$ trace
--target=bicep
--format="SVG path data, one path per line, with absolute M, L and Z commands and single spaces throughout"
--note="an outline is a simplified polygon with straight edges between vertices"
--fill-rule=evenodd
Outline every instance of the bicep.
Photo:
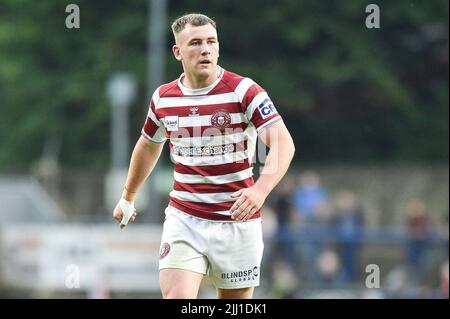
M 258 136 L 262 140 L 264 144 L 270 148 L 274 143 L 280 144 L 282 141 L 291 140 L 291 137 L 289 132 L 287 128 L 282 120 L 280 120 L 268 126 L 261 131 Z
M 147 153 L 154 155 L 158 155 L 156 156 L 159 157 L 161 153 L 165 143 L 165 139 L 164 141 L 159 143 L 151 141 L 143 136 L 141 136 L 138 141 L 138 144 L 139 148 Z

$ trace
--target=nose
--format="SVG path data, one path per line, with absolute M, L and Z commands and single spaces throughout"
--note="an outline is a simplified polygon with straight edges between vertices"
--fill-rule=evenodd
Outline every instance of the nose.
M 202 55 L 206 55 L 210 54 L 211 50 L 209 45 L 206 42 L 202 44 L 201 49 L 201 53 Z

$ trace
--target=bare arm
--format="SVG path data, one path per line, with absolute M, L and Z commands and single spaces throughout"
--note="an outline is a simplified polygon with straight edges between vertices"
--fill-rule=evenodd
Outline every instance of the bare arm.
M 286 173 L 293 158 L 295 151 L 295 147 L 291 136 L 286 127 L 282 121 L 278 121 L 263 131 L 260 136 L 262 140 L 270 149 L 263 169 L 258 180 L 254 185 L 261 189 L 266 193 L 269 194 Z
M 282 121 L 278 121 L 265 129 L 259 136 L 266 145 L 270 148 L 264 167 L 260 176 L 256 183 L 250 188 L 239 190 L 232 195 L 239 198 L 231 209 L 233 219 L 240 220 L 248 220 L 257 210 L 261 208 L 266 198 L 269 194 L 282 178 L 288 169 L 295 152 L 295 147 L 291 136 L 286 127 Z
M 124 190 L 122 194 L 123 198 L 129 201 L 134 201 L 139 190 L 143 183 L 153 170 L 161 154 L 164 144 L 165 143 L 155 143 L 148 140 L 141 136 L 136 144 L 132 154 L 127 179 Z
M 114 210 L 114 218 L 121 223 L 120 227 L 124 228 L 128 221 L 122 221 L 124 208 L 128 208 L 134 210 L 134 201 L 140 188 L 154 168 L 161 154 L 164 144 L 165 143 L 155 143 L 148 140 L 141 136 L 135 146 L 132 154 L 127 178 L 124 189 L 122 193 L 122 203 L 117 204 Z M 135 211 L 130 217 L 130 221 L 134 221 L 136 215 Z M 124 204 L 123 200 L 131 203 L 129 207 L 127 207 L 127 203 Z

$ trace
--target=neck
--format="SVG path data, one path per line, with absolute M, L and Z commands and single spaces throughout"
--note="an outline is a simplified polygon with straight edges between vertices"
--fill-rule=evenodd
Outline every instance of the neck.
M 182 80 L 181 80 L 184 86 L 191 89 L 199 89 L 207 87 L 214 83 L 217 79 L 218 75 L 217 70 L 217 66 L 212 73 L 209 76 L 205 77 L 194 76 L 194 75 L 187 72 L 185 72 L 185 74 Z

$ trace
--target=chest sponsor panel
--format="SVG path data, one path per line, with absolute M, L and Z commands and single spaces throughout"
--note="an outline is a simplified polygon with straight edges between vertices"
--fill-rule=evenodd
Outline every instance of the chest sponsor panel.
M 185 156 L 209 156 L 227 154 L 235 152 L 244 151 L 246 148 L 246 140 L 238 143 L 232 143 L 223 145 L 209 146 L 211 145 L 201 146 L 184 146 L 172 145 L 171 150 L 172 148 L 172 154 L 176 155 Z

